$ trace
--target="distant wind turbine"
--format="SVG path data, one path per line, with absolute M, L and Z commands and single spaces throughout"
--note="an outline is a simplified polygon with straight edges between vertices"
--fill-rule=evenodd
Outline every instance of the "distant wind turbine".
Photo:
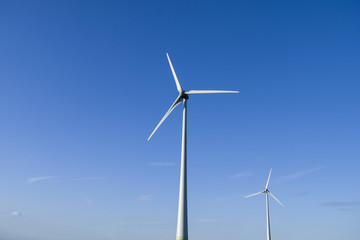
M 238 91 L 230 91 L 208 90 L 196 90 L 184 91 L 180 84 L 168 54 L 166 54 L 176 85 L 179 95 L 156 127 L 148 139 L 149 140 L 164 121 L 175 108 L 183 101 L 183 111 L 182 134 L 181 163 L 180 180 L 179 199 L 178 214 L 177 227 L 177 231 L 176 240 L 188 240 L 188 232 L 187 209 L 187 159 L 187 109 L 187 102 L 189 95 L 196 94 L 221 93 L 238 93 Z
M 269 207 L 268 194 L 274 198 L 283 208 L 285 206 L 271 193 L 268 189 L 269 182 L 272 170 L 271 168 L 270 171 L 267 182 L 265 188 L 265 190 L 243 197 L 246 198 L 250 197 L 264 193 L 266 193 L 266 208 L 267 226 L 267 240 L 271 240 L 270 227 Z

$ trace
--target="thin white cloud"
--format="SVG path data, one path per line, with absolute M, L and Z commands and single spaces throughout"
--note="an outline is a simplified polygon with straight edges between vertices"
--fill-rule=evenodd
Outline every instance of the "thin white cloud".
M 35 183 L 36 182 L 48 180 L 54 179 L 57 177 L 53 176 L 44 176 L 40 177 L 31 177 L 27 179 L 27 182 L 31 184 L 31 183 Z
M 51 182 L 61 182 L 78 181 L 91 181 L 105 179 L 102 177 L 82 177 L 76 178 L 64 179 L 54 176 L 42 176 L 40 177 L 31 177 L 27 179 L 27 182 L 31 184 L 32 183 L 39 182 L 37 181 L 54 180 Z
M 16 217 L 21 216 L 23 214 L 21 212 L 17 211 L 13 211 L 9 214 L 14 217 Z
M 151 195 L 143 195 L 139 197 L 138 196 L 138 201 L 142 202 L 149 201 L 153 198 L 152 197 Z
M 163 166 L 170 167 L 168 166 L 173 166 L 176 164 L 173 162 L 152 162 L 147 165 L 152 166 Z
M 303 176 L 319 170 L 323 168 L 324 167 L 320 167 L 316 168 L 309 169 L 302 171 L 289 175 L 283 177 L 278 181 L 283 181 L 295 179 L 299 178 Z
M 244 177 L 246 177 L 252 175 L 248 172 L 240 172 L 242 173 L 238 173 L 236 174 L 231 176 L 230 178 L 233 179 L 238 179 Z

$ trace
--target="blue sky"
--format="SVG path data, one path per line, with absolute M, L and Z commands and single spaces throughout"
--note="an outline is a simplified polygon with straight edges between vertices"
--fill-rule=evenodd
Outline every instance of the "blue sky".
M 148 143 L 147 138 L 178 94 L 164 53 L 169 53 L 182 86 L 185 90 L 210 89 L 239 90 L 240 94 L 192 96 L 188 104 L 188 178 L 189 234 L 191 239 L 265 239 L 265 197 L 260 195 L 246 200 L 242 196 L 261 190 L 265 185 L 269 169 L 274 168 L 269 189 L 284 203 L 285 209 L 272 200 L 270 206 L 273 240 L 359 239 L 360 194 L 358 190 L 360 163 L 360 111 L 360 5 L 358 1 L 182 1 L 1 1 L 0 10 L 0 240 L 78 240 L 153 239 L 162 240 L 175 238 L 180 164 L 181 109 L 176 109 Z

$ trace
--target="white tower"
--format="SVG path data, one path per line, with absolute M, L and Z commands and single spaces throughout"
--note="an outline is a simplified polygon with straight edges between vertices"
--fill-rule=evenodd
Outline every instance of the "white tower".
M 267 240 L 271 240 L 270 227 L 270 223 L 269 208 L 269 204 L 268 195 L 272 196 L 280 205 L 284 207 L 284 205 L 271 193 L 268 189 L 269 182 L 272 170 L 271 168 L 270 171 L 267 182 L 265 188 L 265 190 L 243 197 L 246 198 L 253 196 L 258 195 L 262 193 L 266 193 L 266 211 L 267 229 Z
M 192 90 L 185 92 L 182 88 L 179 82 L 172 64 L 168 54 L 167 55 L 168 61 L 174 78 L 179 95 L 151 134 L 148 140 L 149 140 L 163 122 L 176 107 L 183 101 L 183 111 L 182 134 L 181 161 L 180 180 L 179 197 L 178 214 L 177 227 L 176 240 L 188 240 L 188 227 L 187 204 L 187 102 L 189 95 L 196 94 L 221 93 L 238 93 L 238 91 L 230 91 L 208 90 Z

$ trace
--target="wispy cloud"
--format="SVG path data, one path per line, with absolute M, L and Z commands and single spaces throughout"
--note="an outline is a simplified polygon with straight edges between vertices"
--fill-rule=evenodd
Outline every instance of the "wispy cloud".
M 321 206 L 336 207 L 345 207 L 360 206 L 360 201 L 328 201 L 330 202 L 325 202 L 320 204 Z
M 173 162 L 152 162 L 147 165 L 152 166 L 163 166 L 167 167 L 171 166 L 175 166 L 175 163 Z
M 88 177 L 70 178 L 68 179 L 56 177 L 57 176 L 41 176 L 39 177 L 31 177 L 27 179 L 27 181 L 29 184 L 41 181 L 52 180 L 54 180 L 51 182 L 61 182 L 78 181 L 91 181 L 105 179 L 102 177 Z
M 16 217 L 21 216 L 23 214 L 21 212 L 17 211 L 13 211 L 9 214 L 14 217 Z
M 138 198 L 137 200 L 141 202 L 149 201 L 153 198 L 152 197 L 151 195 L 143 195 L 139 197 Z
M 308 174 L 312 173 L 321 169 L 323 169 L 323 167 L 320 167 L 316 168 L 309 169 L 302 171 L 292 174 L 284 176 L 277 181 L 284 181 L 289 180 L 296 179 Z
M 252 175 L 248 172 L 240 172 L 242 173 L 238 173 L 236 174 L 231 176 L 230 178 L 233 179 L 238 179 L 244 177 L 246 177 Z
M 57 178 L 54 176 L 42 176 L 40 177 L 31 177 L 27 179 L 27 181 L 29 184 L 41 181 L 49 180 Z

